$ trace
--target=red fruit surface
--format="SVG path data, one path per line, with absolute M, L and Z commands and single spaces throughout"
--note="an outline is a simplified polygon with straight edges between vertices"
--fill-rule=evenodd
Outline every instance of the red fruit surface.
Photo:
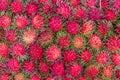
M 115 53 L 113 54 L 112 54 L 111 58 L 113 63 L 115 66 L 119 66 L 120 64 L 120 54 L 119 53 Z
M 8 0 L 0 0 L 0 4 L 1 8 L 0 6 L 0 11 L 4 11 L 8 9 Z
M 120 78 L 120 70 L 117 70 L 116 72 L 116 76 L 119 80 Z
M 116 16 L 114 11 L 111 10 L 107 10 L 105 13 L 105 18 L 109 21 L 111 21 L 115 20 Z
M 79 5 L 80 5 L 80 0 L 70 0 L 70 4 L 75 7 Z
M 40 76 L 38 74 L 34 74 L 30 76 L 29 80 L 41 80 Z
M 11 78 L 9 74 L 5 73 L 4 73 L 0 75 L 0 80 L 11 80 Z
M 43 73 L 48 73 L 49 71 L 49 65 L 48 64 L 44 62 L 40 62 L 39 65 L 39 71 L 41 71 Z

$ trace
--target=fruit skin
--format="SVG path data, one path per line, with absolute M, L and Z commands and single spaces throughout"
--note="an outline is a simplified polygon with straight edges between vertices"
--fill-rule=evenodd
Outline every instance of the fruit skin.
M 6 15 L 2 15 L 1 17 L 0 15 L 0 25 L 2 28 L 6 28 L 10 26 L 12 21 L 10 16 Z
M 110 78 L 112 77 L 113 73 L 113 67 L 111 65 L 107 65 L 106 67 L 105 65 L 102 71 L 104 73 L 102 73 L 105 77 Z
M 0 0 L 0 4 L 1 8 L 0 6 L 0 12 L 3 11 L 7 10 L 8 8 L 8 0 Z
M 87 63 L 91 61 L 92 57 L 92 56 L 91 52 L 87 49 L 86 49 L 82 51 L 80 55 L 81 60 Z
M 46 57 L 48 61 L 54 61 L 60 58 L 61 56 L 61 49 L 56 46 L 57 45 L 53 45 L 49 47 L 46 52 Z
M 69 72 L 68 72 L 71 76 L 76 77 L 80 74 L 82 70 L 82 66 L 77 63 L 73 63 L 69 68 Z
M 25 80 L 24 74 L 20 73 L 18 73 L 14 76 L 14 80 Z
M 81 77 L 77 80 L 87 80 L 85 77 Z
M 81 30 L 82 34 L 87 35 L 91 33 L 93 29 L 94 28 L 93 23 L 92 21 L 88 21 L 84 23 L 83 24 Z
M 24 46 L 22 46 L 24 45 L 19 42 L 17 42 L 13 44 L 12 47 L 12 52 L 14 56 L 20 57 L 25 55 L 26 51 Z
M 109 4 L 108 0 L 101 0 L 101 6 L 103 9 L 108 8 Z
M 10 72 L 18 72 L 21 68 L 21 66 L 18 60 L 13 58 L 12 58 L 8 60 L 6 64 L 7 67 Z
M 42 58 L 43 54 L 43 48 L 37 44 L 32 44 L 29 49 L 29 53 L 32 59 L 37 60 Z
M 116 36 L 112 36 L 108 38 L 106 42 L 106 48 L 110 51 L 115 51 L 119 49 L 118 38 Z
M 44 23 L 44 18 L 39 14 L 35 15 L 32 19 L 32 23 L 31 23 L 33 27 L 33 28 L 37 29 L 41 29 L 43 27 Z
M 89 44 L 92 48 L 99 49 L 102 47 L 102 42 L 100 38 L 100 37 L 95 34 L 94 34 L 90 37 L 89 41 Z
M 28 80 L 41 80 L 40 76 L 37 74 L 33 74 L 33 76 L 32 74 Z
M 117 70 L 116 72 L 116 76 L 119 80 L 120 78 L 120 70 Z
M 61 15 L 61 16 L 65 18 L 69 18 L 71 14 L 71 10 L 70 6 L 66 3 L 62 3 L 58 6 L 57 11 L 57 13 Z
M 50 44 L 48 43 L 52 42 L 53 38 L 53 34 L 51 30 L 47 29 L 43 31 L 39 34 L 39 42 L 42 44 Z
M 62 21 L 59 17 L 55 16 L 54 16 L 49 19 L 49 23 L 48 24 L 51 30 L 55 32 L 57 32 L 61 30 L 63 28 Z
M 68 36 L 66 35 L 64 36 L 59 37 L 58 42 L 58 44 L 62 47 L 68 47 L 70 43 L 70 40 Z
M 85 0 L 85 5 L 88 7 L 95 7 L 96 5 L 97 0 Z
M 36 36 L 36 32 L 34 30 L 30 29 L 28 30 L 27 30 L 23 33 L 22 40 L 28 45 L 33 44 L 35 42 Z
M 112 53 L 111 59 L 113 63 L 115 66 L 119 66 L 120 64 L 120 54 L 118 53 L 114 53 L 113 55 Z
M 114 0 L 114 4 L 113 5 L 116 10 L 120 11 L 120 0 Z
M 17 14 L 22 13 L 22 12 L 24 8 L 24 6 L 22 2 L 18 1 L 13 1 L 11 5 L 11 9 L 13 13 Z
M 15 30 L 11 30 L 13 29 L 9 30 L 6 30 L 5 33 L 5 39 L 9 42 L 15 42 L 17 39 L 17 32 L 16 34 Z
M 79 49 L 83 47 L 84 45 L 84 41 L 83 37 L 79 36 L 75 36 L 73 40 L 73 43 L 74 47 L 75 47 Z
M 28 20 L 27 20 L 26 16 L 19 16 L 18 18 L 17 16 L 15 23 L 17 28 L 22 30 L 22 29 L 26 28 L 27 24 L 28 24 Z
M 101 17 L 101 13 L 99 9 L 95 8 L 92 8 L 90 9 L 88 15 L 89 13 L 89 18 L 94 21 L 100 20 L 102 16 Z
M 26 72 L 31 73 L 35 71 L 35 64 L 31 61 L 26 61 L 23 66 L 23 67 L 25 71 Z
M 65 77 L 64 76 L 63 80 L 71 80 L 71 78 Z
M 110 10 L 106 10 L 105 13 L 105 19 L 109 20 L 107 21 L 111 21 L 115 20 L 116 16 L 114 11 Z
M 8 45 L 4 43 L 0 43 L 0 57 L 5 58 L 7 58 L 9 55 L 9 49 Z
M 39 71 L 46 74 L 49 73 L 49 65 L 45 62 L 40 62 L 39 65 L 38 70 L 39 68 Z
M 76 6 L 80 5 L 80 0 L 70 0 L 70 2 L 69 2 L 72 6 L 76 7 Z
M 60 76 L 64 75 L 65 71 L 65 68 L 63 63 L 61 62 L 55 62 L 52 67 L 53 73 L 59 76 Z
M 34 2 L 29 2 L 27 5 L 26 10 L 27 14 L 31 15 L 35 15 L 38 11 L 39 9 L 38 5 Z
M 74 35 L 78 33 L 79 31 L 79 24 L 78 23 L 73 21 L 69 21 L 66 26 L 66 30 L 69 34 Z
M 86 70 L 86 75 L 90 77 L 90 78 L 94 78 L 98 75 L 99 71 L 98 67 L 95 65 L 91 65 L 87 67 Z
M 40 3 L 45 3 L 49 1 L 50 0 L 36 0 Z
M 0 75 L 0 80 L 11 80 L 11 78 L 9 74 L 8 73 L 4 73 Z
M 77 54 L 74 50 L 70 49 L 71 50 L 66 50 L 63 55 L 63 57 L 64 59 L 63 58 L 64 61 L 69 63 L 77 60 Z
M 98 53 L 98 55 L 94 58 L 96 58 L 96 62 L 100 63 L 98 64 L 103 64 L 107 63 L 109 56 L 107 52 L 102 52 Z

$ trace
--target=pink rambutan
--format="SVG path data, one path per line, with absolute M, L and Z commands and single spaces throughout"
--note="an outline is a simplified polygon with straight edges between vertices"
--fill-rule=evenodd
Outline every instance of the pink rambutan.
M 41 29 L 43 27 L 44 23 L 44 18 L 39 14 L 38 14 L 34 16 L 32 20 L 32 26 L 36 29 Z
M 5 39 L 9 42 L 15 42 L 17 39 L 17 32 L 16 34 L 15 30 L 6 30 L 5 33 Z
M 79 75 L 80 75 L 80 74 L 82 70 L 82 66 L 77 63 L 73 63 L 69 68 L 69 72 L 68 72 L 71 76 L 76 77 Z
M 11 80 L 11 78 L 9 74 L 5 73 L 4 73 L 0 75 L 0 80 Z
M 77 60 L 77 53 L 73 50 L 66 50 L 63 55 L 64 61 L 67 62 L 72 62 L 76 60 Z
M 101 7 L 104 9 L 108 7 L 109 6 L 109 2 L 108 1 L 110 0 L 101 0 Z
M 73 6 L 75 7 L 76 6 L 80 5 L 80 0 L 70 0 L 69 3 Z
M 55 60 L 60 58 L 61 56 L 61 49 L 59 48 L 55 45 L 54 45 L 52 46 L 51 46 L 47 49 L 46 54 L 46 58 L 51 61 L 55 61 Z
M 105 13 L 105 19 L 109 20 L 107 21 L 111 21 L 115 20 L 116 16 L 115 12 L 111 10 L 106 10 Z
M 49 72 L 49 68 L 48 64 L 44 62 L 40 62 L 39 65 L 39 71 L 41 71 L 43 73 L 48 73 Z
M 22 29 L 26 28 L 26 27 L 28 23 L 28 21 L 26 17 L 24 16 L 19 16 L 18 18 L 17 16 L 15 23 L 18 29 Z
M 112 53 L 111 59 L 113 63 L 115 66 L 119 66 L 120 64 L 120 54 L 118 53 L 114 53 L 113 55 Z
M 7 58 L 9 55 L 9 50 L 8 45 L 4 43 L 0 43 L 0 57 L 5 58 Z
M 79 31 L 79 24 L 78 23 L 73 21 L 69 21 L 66 26 L 66 30 L 69 34 L 74 35 L 78 33 Z
M 120 11 L 120 0 L 114 0 L 114 4 L 113 5 L 115 9 Z
M 59 31 L 63 28 L 62 21 L 59 17 L 55 16 L 53 17 L 51 17 L 49 21 L 49 25 L 50 29 L 54 31 L 54 32 L 58 32 Z
M 29 49 L 29 53 L 31 57 L 32 58 L 36 60 L 37 60 L 41 58 L 42 58 L 43 52 L 43 51 L 42 47 L 37 44 L 32 44 L 34 45 L 31 45 Z
M 20 12 L 21 14 L 24 8 L 24 6 L 22 2 L 18 1 L 13 1 L 11 4 L 11 9 L 13 13 L 18 13 L 19 14 Z
M 0 0 L 0 11 L 2 11 L 7 10 L 8 6 L 8 0 Z
M 29 73 L 34 72 L 35 68 L 35 64 L 31 61 L 26 61 L 23 66 L 23 67 L 26 73 L 27 72 Z
M 2 15 L 1 17 L 0 15 L 0 25 L 2 28 L 6 28 L 10 26 L 11 25 L 11 21 L 12 21 L 10 16 L 6 15 Z
M 88 63 L 88 61 L 89 63 L 92 58 L 92 55 L 90 51 L 87 49 L 86 49 L 82 51 L 80 55 L 81 60 Z
M 49 4 L 44 4 L 42 10 L 45 14 L 51 13 L 53 10 L 52 11 L 53 7 L 53 6 Z
M 68 77 L 64 77 L 63 80 L 70 80 L 72 79 Z
M 65 68 L 63 63 L 61 62 L 55 62 L 52 67 L 53 73 L 59 76 L 64 75 L 65 72 Z
M 26 51 L 25 52 L 25 47 L 19 42 L 17 42 L 13 44 L 12 47 L 12 51 L 13 55 L 18 56 L 16 57 L 20 56 L 18 57 L 25 55 Z
M 78 80 L 88 80 L 86 78 L 81 76 Z
M 120 70 L 117 70 L 116 72 L 116 76 L 119 80 L 120 78 Z
M 85 0 L 85 5 L 89 7 L 95 7 L 97 2 L 97 0 Z
M 90 37 L 89 41 L 89 44 L 92 48 L 99 49 L 102 47 L 102 42 L 100 38 L 100 37 L 95 34 L 94 34 Z
M 18 60 L 16 59 L 11 58 L 11 59 L 8 60 L 6 65 L 7 65 L 8 70 L 11 72 L 18 72 L 20 70 L 21 66 Z
M 38 74 L 34 74 L 30 76 L 29 80 L 41 80 L 40 76 Z

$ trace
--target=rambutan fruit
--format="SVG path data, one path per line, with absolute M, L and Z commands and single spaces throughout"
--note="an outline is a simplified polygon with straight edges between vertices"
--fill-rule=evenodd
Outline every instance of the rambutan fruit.
M 78 80 L 88 80 L 86 78 L 81 76 Z
M 47 74 L 49 71 L 49 65 L 45 62 L 41 62 L 39 63 L 39 67 L 38 67 L 40 72 Z
M 114 0 L 114 2 L 113 6 L 116 10 L 120 11 L 120 0 Z
M 73 7 L 80 5 L 80 0 L 71 0 L 68 2 L 72 5 L 70 6 L 75 6 Z
M 20 73 L 18 73 L 14 76 L 14 80 L 25 80 L 25 78 L 24 74 Z
M 111 21 L 115 20 L 116 16 L 115 12 L 111 10 L 106 10 L 105 13 L 105 19 L 109 21 Z
M 117 70 L 116 72 L 116 76 L 119 80 L 120 78 L 120 70 Z
M 97 2 L 97 0 L 85 0 L 85 5 L 88 7 L 95 7 Z
M 32 74 L 28 80 L 41 80 L 40 76 L 37 74 L 33 74 L 33 76 Z
M 118 53 L 114 53 L 113 55 L 112 53 L 111 59 L 113 63 L 115 66 L 119 66 L 120 64 L 120 54 Z
M 0 75 L 0 80 L 11 80 L 11 78 L 9 74 L 8 73 L 4 73 Z
M 0 11 L 4 11 L 8 9 L 8 0 L 0 0 L 0 4 L 1 8 L 0 6 Z

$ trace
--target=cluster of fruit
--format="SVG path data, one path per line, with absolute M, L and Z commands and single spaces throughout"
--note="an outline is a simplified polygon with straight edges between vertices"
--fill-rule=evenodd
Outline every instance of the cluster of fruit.
M 120 79 L 120 0 L 0 0 L 0 80 L 115 80 Z

